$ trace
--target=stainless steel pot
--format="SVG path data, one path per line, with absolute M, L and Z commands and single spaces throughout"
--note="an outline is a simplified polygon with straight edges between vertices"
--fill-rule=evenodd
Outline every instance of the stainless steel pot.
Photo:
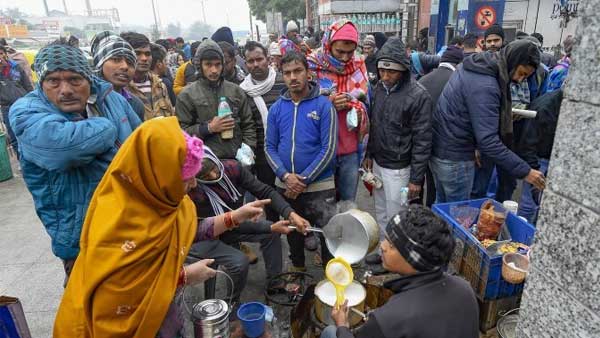
M 202 338 L 229 338 L 229 318 L 230 310 L 229 306 L 225 301 L 218 299 L 210 299 L 197 304 L 193 307 L 193 313 L 195 337 Z
M 373 217 L 366 212 L 356 209 L 352 209 L 346 212 L 338 214 L 332 217 L 328 223 L 323 229 L 327 247 L 334 257 L 341 257 L 349 263 L 354 264 L 360 261 L 368 254 L 377 248 L 379 241 L 379 226 Z
M 316 318 L 324 324 L 329 325 L 336 325 L 331 317 L 331 312 L 335 304 L 336 298 L 335 288 L 328 280 L 320 281 L 315 288 L 315 312 Z M 366 290 L 363 285 L 356 281 L 354 281 L 345 289 L 345 296 L 349 303 L 348 305 L 350 309 L 348 318 L 351 328 L 361 323 L 364 317 L 351 309 L 357 310 L 360 313 L 364 313 L 365 310 Z

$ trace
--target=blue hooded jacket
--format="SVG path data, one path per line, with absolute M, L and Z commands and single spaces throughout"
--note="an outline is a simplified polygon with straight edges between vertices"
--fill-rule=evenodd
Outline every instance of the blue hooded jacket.
M 96 95 L 96 107 L 105 116 L 84 118 L 79 114 L 62 112 L 50 102 L 38 83 L 36 89 L 14 103 L 10 109 L 9 120 L 19 144 L 20 162 L 26 184 L 32 195 L 37 213 L 52 240 L 52 251 L 58 257 L 65 260 L 76 258 L 79 252 L 79 241 L 82 224 L 90 201 L 94 191 L 120 146 L 141 122 L 131 107 L 121 95 L 113 91 L 111 83 L 92 77 L 91 93 Z
M 310 83 L 310 94 L 297 104 L 293 102 L 287 89 L 283 90 L 280 99 L 273 104 L 269 110 L 266 132 L 265 151 L 269 163 L 278 178 L 282 181 L 286 173 L 294 173 L 306 178 L 303 182 L 308 185 L 314 182 L 332 179 L 335 159 L 337 140 L 337 118 L 335 109 L 327 97 L 321 96 L 319 86 L 314 83 Z

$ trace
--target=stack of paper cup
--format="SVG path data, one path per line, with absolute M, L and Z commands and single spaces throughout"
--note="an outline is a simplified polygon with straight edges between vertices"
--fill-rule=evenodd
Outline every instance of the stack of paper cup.
M 506 210 L 515 214 L 517 214 L 518 210 L 518 203 L 514 201 L 510 200 L 508 200 L 503 202 L 503 205 Z

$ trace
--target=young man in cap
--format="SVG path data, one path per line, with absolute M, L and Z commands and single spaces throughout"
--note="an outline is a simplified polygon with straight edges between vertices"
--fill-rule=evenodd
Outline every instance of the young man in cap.
M 237 151 L 243 143 L 255 149 L 256 145 L 256 129 L 253 117 L 246 93 L 237 85 L 224 79 L 224 55 L 219 45 L 212 40 L 208 39 L 201 43 L 194 58 L 194 62 L 198 65 L 198 80 L 185 87 L 178 97 L 176 105 L 177 116 L 183 129 L 190 134 L 202 138 L 205 144 L 210 147 L 219 159 L 231 159 L 236 157 Z M 233 112 L 231 116 L 217 117 L 219 104 L 223 96 Z M 233 138 L 222 138 L 220 133 L 233 129 Z
M 301 44 L 301 40 L 299 36 L 299 30 L 298 26 L 294 21 L 290 20 L 286 26 L 286 35 L 282 36 L 279 41 L 279 45 L 282 56 L 291 51 L 300 52 L 298 53 L 303 53 L 300 44 Z
M 402 188 L 408 187 L 408 200 L 418 198 L 423 184 L 431 147 L 431 126 L 432 102 L 430 96 L 425 88 L 413 79 L 410 73 L 410 61 L 404 52 L 405 48 L 403 42 L 398 38 L 393 37 L 388 40 L 377 55 L 377 61 L 380 80 L 374 89 L 371 113 L 371 127 L 366 159 L 363 164 L 365 169 L 370 170 L 383 181 L 383 186 L 379 189 L 374 189 L 375 210 L 377 221 L 381 228 L 380 241 L 384 238 L 385 226 L 393 215 L 399 211 L 402 205 Z M 376 264 L 380 261 L 378 255 L 371 255 L 367 263 Z M 374 272 L 380 273 L 385 272 L 377 266 Z
M 478 303 L 470 284 L 459 276 L 451 276 L 444 272 L 454 250 L 454 241 L 451 230 L 447 224 L 426 207 L 416 204 L 402 210 L 390 220 L 387 226 L 385 239 L 381 244 L 383 264 L 387 270 L 398 274 L 402 277 L 383 283 L 385 287 L 394 293 L 387 303 L 371 312 L 366 322 L 354 333 L 350 330 L 348 301 L 338 308 L 334 308 L 331 315 L 335 324 L 326 328 L 320 338 L 387 338 L 391 337 L 448 338 L 479 338 L 478 321 Z
M 501 26 L 497 24 L 494 24 L 485 31 L 484 36 L 484 48 L 486 51 L 497 52 L 503 47 L 504 43 L 505 32 Z
M 113 85 L 113 89 L 120 94 L 126 99 L 140 119 L 144 121 L 145 108 L 142 101 L 127 90 L 127 87 L 132 80 L 135 73 L 136 64 L 137 60 L 135 52 L 132 46 L 119 36 L 109 31 L 104 31 L 93 37 L 91 44 L 91 48 L 96 74 L 101 78 L 109 82 Z
M 372 35 L 367 35 L 364 39 L 362 45 L 362 52 L 365 57 L 365 62 L 369 78 L 370 84 L 375 85 L 378 80 L 378 76 L 376 55 L 377 51 L 375 37 Z
M 126 32 L 119 35 L 134 48 L 137 59 L 136 69 L 133 78 L 128 87 L 129 91 L 144 103 L 145 111 L 144 120 L 148 120 L 155 117 L 164 116 L 170 116 L 174 115 L 174 109 L 169 97 L 167 88 L 158 75 L 151 73 L 152 56 L 150 42 L 145 35 L 133 32 Z
M 86 58 L 81 50 L 61 41 L 42 48 L 35 57 L 34 66 L 39 82 L 35 90 L 26 97 L 19 100 L 12 106 L 9 115 L 10 122 L 19 143 L 21 156 L 20 161 L 24 179 L 35 203 L 36 211 L 52 240 L 52 252 L 63 261 L 67 278 L 79 252 L 79 237 L 88 205 L 94 191 L 120 146 L 141 122 L 125 99 L 113 90 L 110 84 L 94 76 Z
M 367 74 L 367 70 L 363 59 L 355 54 L 359 39 L 358 31 L 353 22 L 343 19 L 332 24 L 326 32 L 323 39 L 323 48 L 316 51 L 308 56 L 309 69 L 321 88 L 321 91 L 327 93 L 335 108 L 339 127 L 338 132 L 338 141 L 335 176 L 337 192 L 339 200 L 355 201 L 358 183 L 358 170 L 365 150 L 367 137 L 369 130 L 369 118 L 367 114 L 369 78 Z

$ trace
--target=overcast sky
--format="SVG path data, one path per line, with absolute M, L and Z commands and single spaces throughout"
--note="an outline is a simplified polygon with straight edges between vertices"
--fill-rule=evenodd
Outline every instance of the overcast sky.
M 207 23 L 216 28 L 227 25 L 234 30 L 250 30 L 249 8 L 246 0 L 204 0 Z M 154 23 L 151 0 L 90 0 L 92 7 L 96 9 L 118 8 L 122 24 L 132 24 L 148 26 Z M 179 21 L 184 27 L 189 26 L 193 21 L 202 20 L 202 0 L 155 0 L 158 6 L 158 10 L 163 27 L 171 22 L 175 23 Z M 17 7 L 22 11 L 32 15 L 44 15 L 43 0 L 0 0 L 0 8 Z M 85 0 L 64 0 L 70 13 L 85 13 Z M 63 10 L 63 0 L 47 0 L 49 9 Z

